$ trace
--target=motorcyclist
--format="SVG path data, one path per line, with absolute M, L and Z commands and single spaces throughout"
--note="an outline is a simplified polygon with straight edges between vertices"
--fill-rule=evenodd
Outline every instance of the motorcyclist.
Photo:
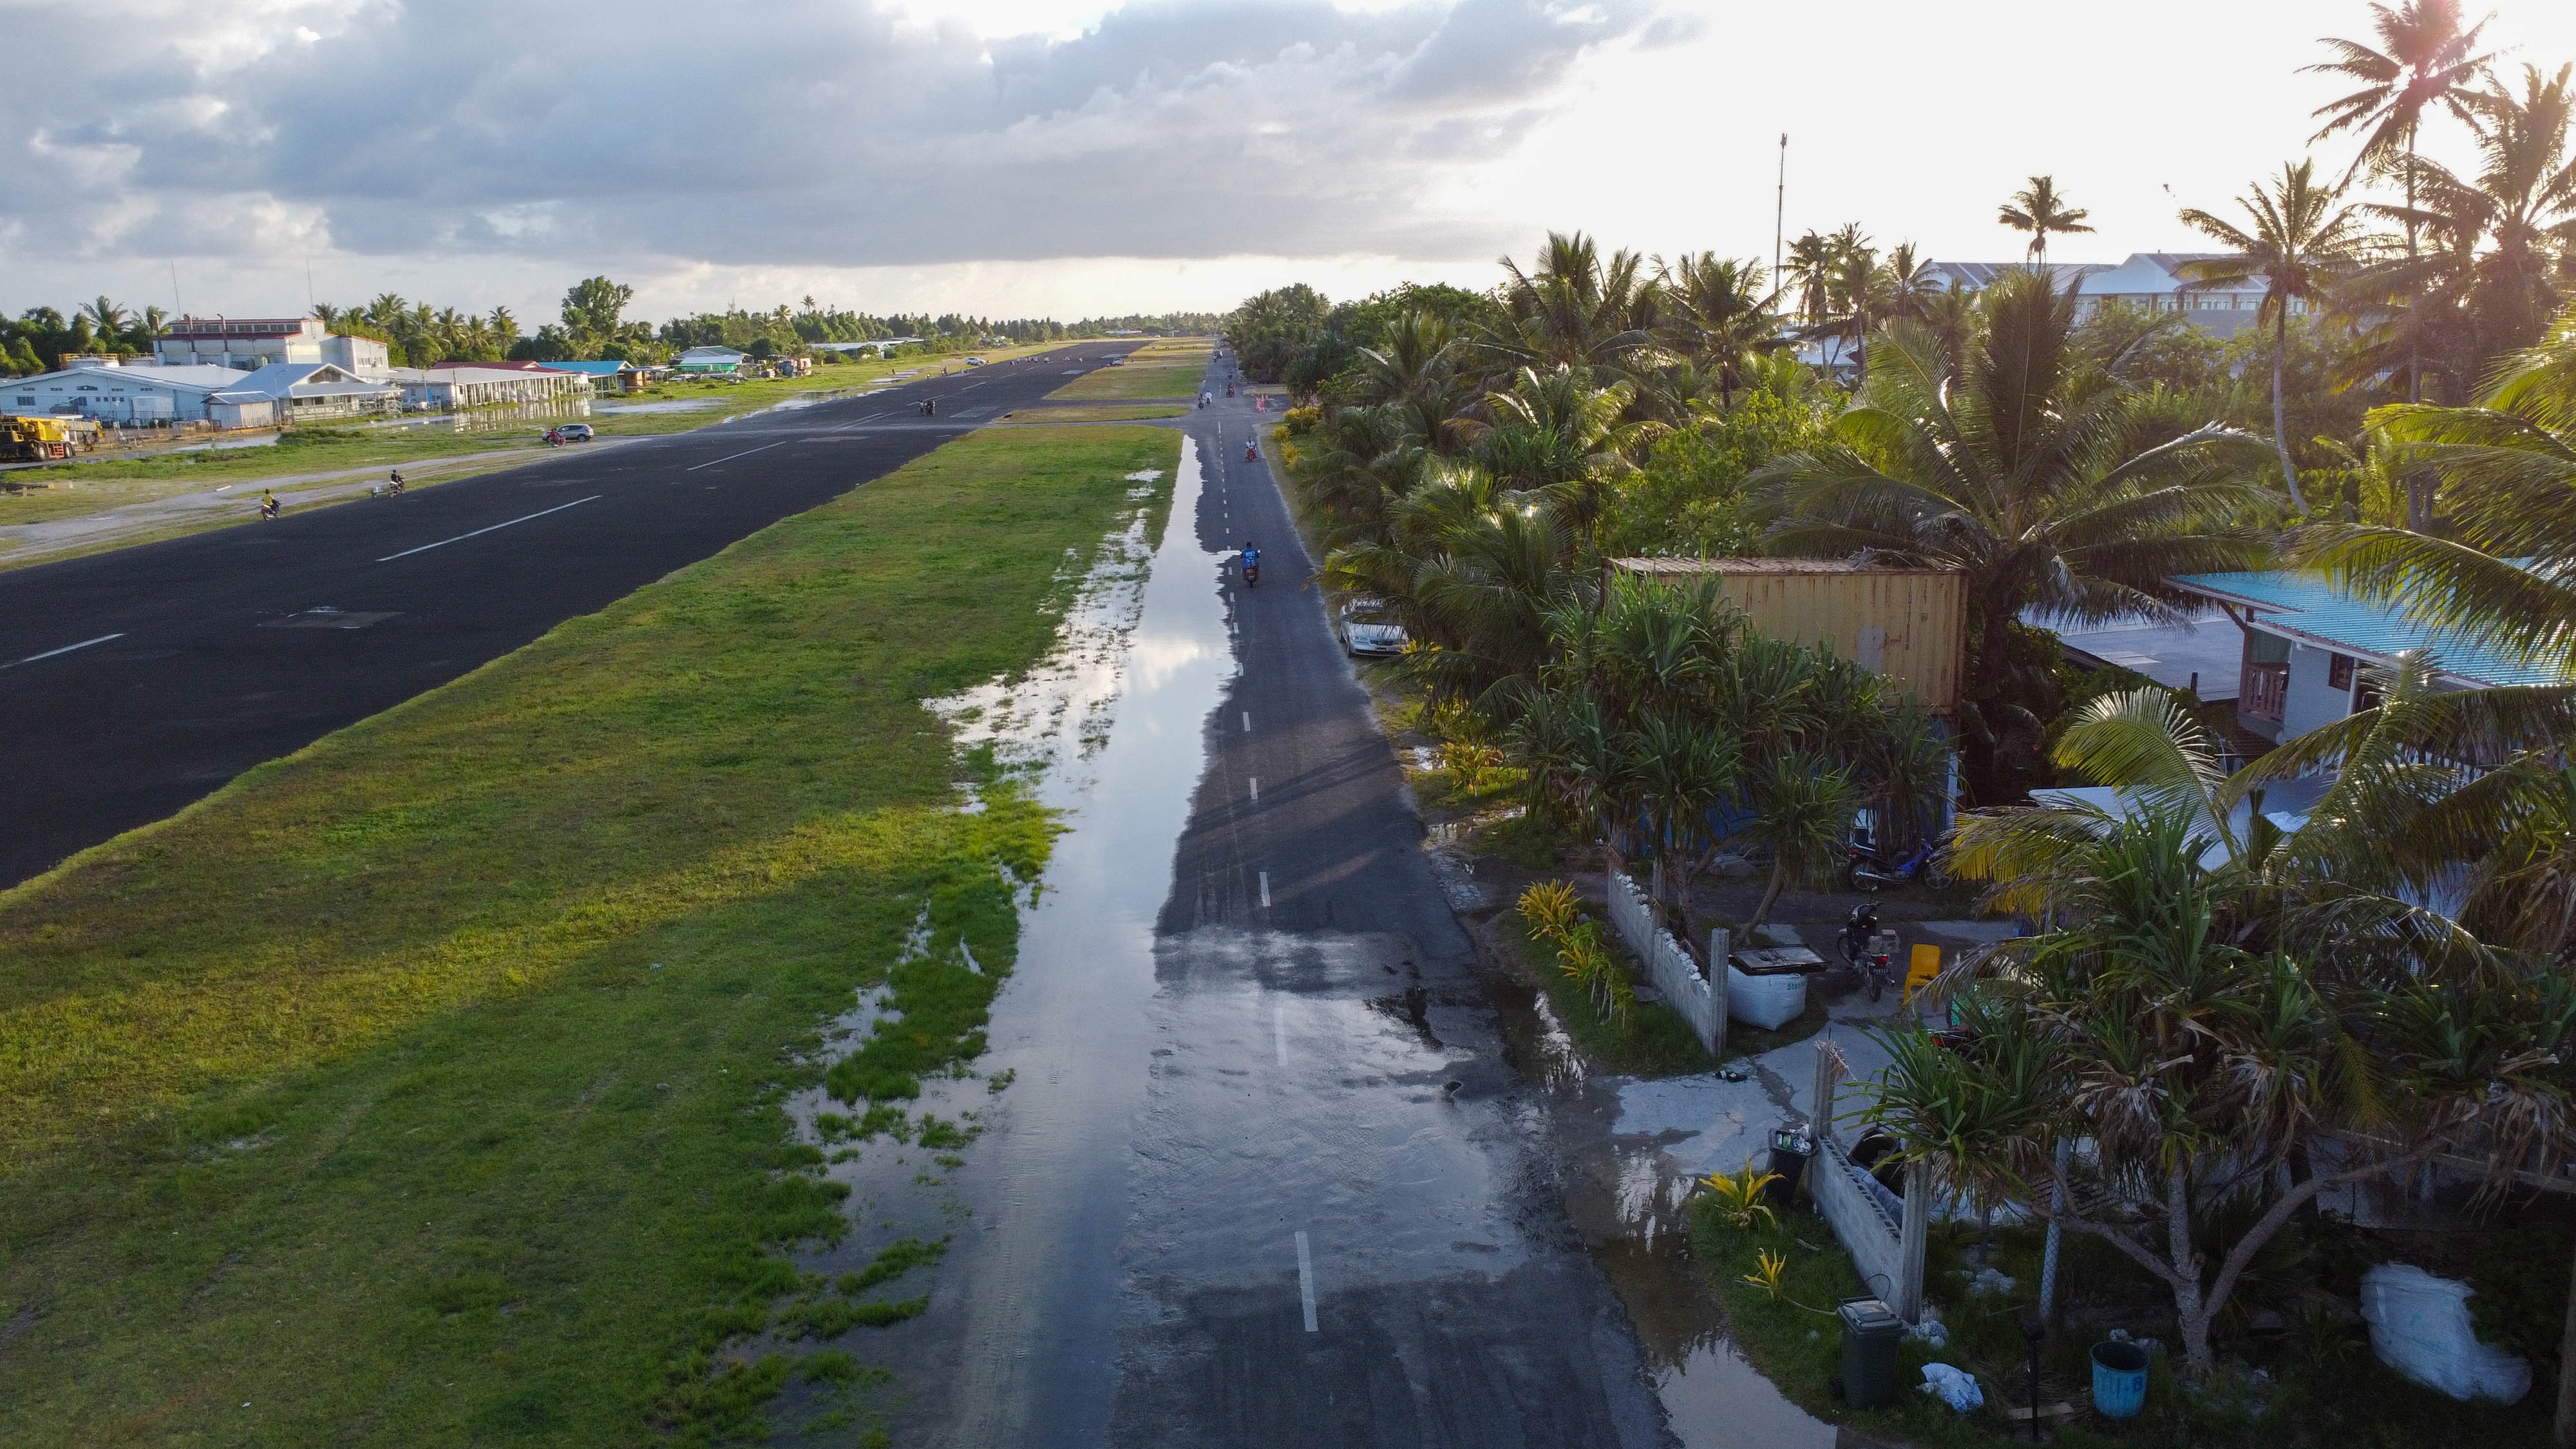
M 280 516 L 281 506 L 273 491 L 264 489 L 259 505 L 260 516 L 264 519 L 272 520 Z
M 1248 442 L 1246 447 L 1245 462 L 1258 461 L 1258 451 L 1257 442 Z
M 399 469 L 391 470 L 388 486 L 388 493 L 398 495 L 404 491 L 405 481 Z
M 1247 584 L 1257 581 L 1260 558 L 1259 551 L 1253 542 L 1248 539 L 1239 553 L 1239 562 Z

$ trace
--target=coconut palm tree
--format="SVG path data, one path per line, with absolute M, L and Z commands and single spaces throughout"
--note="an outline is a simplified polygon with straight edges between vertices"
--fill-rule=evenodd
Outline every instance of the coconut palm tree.
M 1998 223 L 2031 235 L 2027 253 L 2032 268 L 2045 270 L 2048 238 L 2052 234 L 2090 233 L 2095 229 L 2085 222 L 2090 210 L 2070 208 L 2055 186 L 2052 175 L 2036 175 L 2029 178 L 2029 186 L 2013 195 L 1999 210 Z
M 1746 370 L 1754 359 L 1784 346 L 1776 310 L 1778 292 L 1765 292 L 1766 270 L 1758 261 L 1739 261 L 1705 252 L 1683 255 L 1673 267 L 1658 263 L 1658 279 L 1665 292 L 1656 334 L 1666 348 L 1691 361 L 1718 384 L 1721 408 L 1732 411 L 1735 391 L 1744 386 Z
M 1656 422 L 1629 420 L 1624 416 L 1637 395 L 1636 385 L 1621 378 L 1598 384 L 1588 370 L 1561 365 L 1544 372 L 1526 366 L 1514 374 L 1507 389 L 1487 393 L 1483 403 L 1493 422 L 1475 449 L 1498 483 L 1521 494 L 1546 496 L 1559 520 L 1578 538 L 1588 535 L 1603 506 L 1605 490 L 1612 481 L 1635 470 L 1637 457 L 1669 428 Z
M 1832 423 L 1826 446 L 1774 461 L 1751 480 L 1772 519 L 1773 552 L 1838 558 L 1868 549 L 1914 562 L 1963 569 L 1969 580 L 1970 667 L 1963 718 L 1967 775 L 1976 798 L 1992 802 L 2018 795 L 2042 734 L 2027 684 L 2018 680 L 2015 629 L 2027 607 L 2085 619 L 2169 617 L 2177 599 L 2165 581 L 2171 574 L 2250 567 L 2264 555 L 2262 543 L 2235 518 L 2261 496 L 2246 469 L 2265 452 L 2259 438 L 2213 423 L 2174 434 L 2165 403 L 2117 382 L 2071 347 L 2074 301 L 2036 273 L 2015 273 L 1986 293 L 1984 334 L 1959 358 L 1928 328 L 1902 324 L 1882 330 L 1869 384 Z
M 1791 243 L 1783 270 L 1786 282 L 1797 290 L 1797 318 L 1811 327 L 1821 325 L 1831 315 L 1833 276 L 1839 264 L 1839 252 L 1835 241 L 1811 230 Z
M 2415 210 L 2419 127 L 2428 112 L 2445 111 L 2466 123 L 2470 118 L 2467 96 L 2494 56 L 2476 51 L 2485 22 L 2463 29 L 2457 0 L 2408 0 L 2395 9 L 2375 3 L 2372 8 L 2380 49 L 2350 39 L 2324 38 L 2335 59 L 2303 68 L 2360 83 L 2358 89 L 2317 109 L 2311 114 L 2327 119 L 2310 143 L 2349 129 L 2364 132 L 2362 144 L 2343 180 L 2347 186 L 2363 168 L 2401 171 L 2407 212 Z M 2411 318 L 2408 330 L 2410 401 L 2421 401 L 2419 343 Z M 2410 214 L 2405 221 L 2405 253 L 2410 262 L 2419 256 L 2419 228 Z
M 2474 643 L 2541 660 L 2564 660 L 2576 642 L 2576 306 L 2569 307 L 2540 344 L 2508 359 L 2472 407 L 2403 404 L 2376 410 L 2371 420 L 2402 448 L 2407 458 L 2440 476 L 2449 536 L 2361 524 L 2311 524 L 2293 537 L 2293 556 L 2326 570 L 2370 602 L 2403 602 L 2412 616 Z
M 1621 249 L 1604 261 L 1590 236 L 1550 232 L 1533 271 L 1525 273 L 1510 257 L 1500 259 L 1508 278 L 1501 290 L 1507 315 L 1501 326 L 1481 332 L 1475 342 L 1493 372 L 1506 375 L 1521 367 L 1574 366 L 1618 370 L 1637 352 L 1651 347 L 1656 295 L 1641 255 Z
M 2363 239 L 2355 209 L 2341 204 L 2342 187 L 2318 184 L 2311 161 L 2286 164 L 2279 180 L 2268 190 L 2258 183 L 2251 196 L 2238 198 L 2250 224 L 2244 227 L 2196 207 L 2182 210 L 2180 220 L 2230 249 L 2233 255 L 2185 264 L 2193 286 L 2205 289 L 2232 287 L 2260 277 L 2266 286 L 2256 321 L 2273 325 L 2275 337 L 2272 395 L 2275 445 L 2291 504 L 2302 515 L 2310 511 L 2298 485 L 2286 431 L 2284 390 L 2290 310 L 2308 308 L 2359 261 Z

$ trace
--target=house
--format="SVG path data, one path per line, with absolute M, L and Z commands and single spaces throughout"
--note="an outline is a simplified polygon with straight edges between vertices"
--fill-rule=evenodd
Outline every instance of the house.
M 2403 605 L 2364 603 L 2323 575 L 2299 570 L 2175 575 L 2169 583 L 2218 607 L 2241 633 L 2236 710 L 2242 729 L 2278 744 L 2375 704 L 2375 694 L 2362 672 L 2366 666 L 2388 666 L 2404 651 L 2422 651 L 2434 657 L 2441 688 L 2466 689 L 2576 682 L 2576 667 L 2562 660 L 2535 664 L 2467 641 L 2412 617 Z
M 544 364 L 549 369 L 579 373 L 589 378 L 594 392 L 613 393 L 639 390 L 643 384 L 643 371 L 630 362 L 611 360 L 586 360 L 582 361 L 560 361 Z
M 676 370 L 685 374 L 732 374 L 738 372 L 748 355 L 733 349 L 715 346 L 692 347 L 679 354 L 674 363 Z
M 272 363 L 239 378 L 220 398 L 265 397 L 273 402 L 273 419 L 277 424 L 304 423 L 387 415 L 398 411 L 402 391 L 390 382 L 365 379 L 329 363 Z
M 455 363 L 427 369 L 393 368 L 391 379 L 401 390 L 403 408 L 455 411 L 497 404 L 539 403 L 590 396 L 590 381 L 586 375 L 531 363 Z
M 34 415 L 78 415 L 111 424 L 129 426 L 210 420 L 207 401 L 215 394 L 240 386 L 248 372 L 209 363 L 173 366 L 122 365 L 114 358 L 85 358 L 64 370 L 0 382 L 0 412 Z
M 2093 315 L 2109 303 L 2124 303 L 2152 313 L 2177 313 L 2223 341 L 2254 325 L 2266 287 L 2259 277 L 2231 287 L 2209 288 L 2194 285 L 2184 270 L 2189 262 L 2222 260 L 2224 253 L 2136 253 L 2119 263 L 2048 263 L 2053 282 L 2076 295 L 2078 319 Z M 2022 264 L 1975 262 L 1932 262 L 1925 269 L 1947 289 L 1975 292 L 1989 288 L 2004 272 Z M 2292 302 L 2292 314 L 2304 314 L 2305 303 Z

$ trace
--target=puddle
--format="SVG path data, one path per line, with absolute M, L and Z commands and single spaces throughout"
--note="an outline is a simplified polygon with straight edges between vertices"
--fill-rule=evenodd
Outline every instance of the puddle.
M 604 403 L 595 405 L 594 411 L 601 414 L 670 414 L 701 410 L 715 406 L 718 400 L 710 397 L 700 398 L 661 400 L 636 403 Z
M 1685 1449 L 1831 1449 L 1837 1431 L 1799 1408 L 1746 1361 L 1726 1333 L 1723 1311 L 1687 1248 L 1686 1206 L 1698 1176 L 1735 1166 L 1778 1114 L 1755 1084 L 1729 1084 L 1708 1075 L 1649 1080 L 1620 1076 L 1587 1077 L 1578 1051 L 1545 996 L 1513 977 L 1497 976 L 1490 983 L 1517 1071 L 1540 1090 L 1531 1128 L 1547 1137 L 1562 1174 L 1566 1210 L 1577 1232 L 1625 1307 L 1670 1428 Z
M 913 1123 L 933 1114 L 982 1139 L 953 1154 L 884 1138 L 838 1147 L 828 1171 L 851 1186 L 856 1230 L 835 1250 L 800 1257 L 800 1267 L 829 1275 L 853 1270 L 896 1238 L 951 1239 L 942 1265 L 902 1288 L 931 1295 L 927 1313 L 847 1345 L 894 1370 L 907 1400 L 890 1426 L 899 1442 L 1022 1443 L 1037 1426 L 1103 1418 L 1116 1324 L 1116 1246 L 1126 1219 L 1130 1121 L 1148 1083 L 1147 1010 L 1156 990 L 1153 929 L 1204 754 L 1202 725 L 1232 675 L 1214 556 L 1199 547 L 1191 528 L 1201 481 L 1195 443 L 1188 441 L 1159 547 L 1145 507 L 1115 534 L 1078 582 L 1052 654 L 1030 672 L 929 703 L 956 727 L 962 746 L 989 745 L 1068 826 L 1023 911 L 1019 963 L 992 1008 L 987 1051 L 968 1076 L 923 1080 L 920 1099 L 904 1104 Z M 874 1023 L 877 1001 L 863 996 L 826 1033 L 832 1054 L 848 1051 Z M 856 1113 L 814 1091 L 793 1098 L 788 1109 L 810 1142 L 817 1112 Z M 804 1392 L 792 1387 L 775 1417 L 794 1423 Z M 1098 1441 L 1100 1434 L 1054 1433 L 1067 1442 Z

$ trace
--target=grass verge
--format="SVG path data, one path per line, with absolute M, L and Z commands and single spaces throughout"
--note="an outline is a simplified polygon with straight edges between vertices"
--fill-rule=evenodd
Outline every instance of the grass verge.
M 1604 1072 L 1642 1077 L 1666 1077 L 1710 1071 L 1715 1064 L 1679 1013 L 1659 1002 L 1637 1001 L 1625 1023 L 1604 1021 L 1584 993 L 1574 988 L 1555 964 L 1553 949 L 1537 939 L 1517 914 L 1505 913 L 1491 927 L 1491 935 L 1529 980 L 1545 993 L 1555 1016 L 1591 1064 Z M 1609 944 L 1614 955 L 1636 982 L 1645 977 L 1615 938 Z
M 1072 381 L 1048 395 L 1050 399 L 1070 401 L 1139 399 L 1194 398 L 1206 385 L 1205 365 L 1154 366 L 1138 362 L 1121 367 L 1102 367 Z
M 1188 406 L 1155 404 L 1120 406 L 1055 406 L 1022 409 L 1005 415 L 999 420 L 1016 424 L 1043 424 L 1061 422 L 1107 422 L 1169 419 L 1187 416 L 1191 410 Z
M 982 432 L 644 589 L 450 685 L 251 772 L 176 818 L 117 839 L 0 898 L 0 1418 L 11 1444 L 629 1444 L 661 1432 L 687 1443 L 745 1431 L 795 1364 L 728 1348 L 764 1325 L 802 1332 L 900 1314 L 911 1301 L 836 1304 L 771 1250 L 842 1231 L 845 1216 L 816 1149 L 790 1144 L 780 1095 L 820 1078 L 820 1024 L 889 974 L 916 930 L 1004 971 L 1016 946 L 1015 888 L 1043 864 L 1053 825 L 990 769 L 960 757 L 921 700 L 1024 668 L 1043 654 L 1083 563 L 1133 501 L 1128 473 L 1174 467 L 1171 432 L 1086 428 Z M 968 1002 L 936 1026 L 961 1052 L 981 1017 Z M 955 809 L 963 774 L 987 808 Z

